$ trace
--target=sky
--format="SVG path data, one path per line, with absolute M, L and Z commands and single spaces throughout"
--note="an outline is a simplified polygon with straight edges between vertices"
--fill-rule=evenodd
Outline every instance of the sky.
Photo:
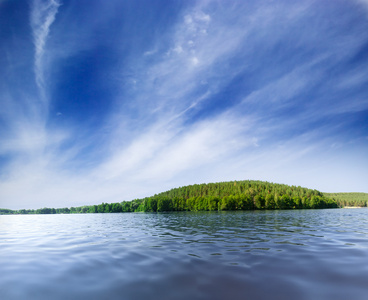
M 368 0 L 237 1 L 117 0 L 102 1 L 88 0 L 0 0 L 0 207 L 13 209 L 51 207 L 67 207 L 126 201 L 149 196 L 177 187 L 193 184 L 239 180 L 258 180 L 305 187 L 326 192 L 368 192 Z

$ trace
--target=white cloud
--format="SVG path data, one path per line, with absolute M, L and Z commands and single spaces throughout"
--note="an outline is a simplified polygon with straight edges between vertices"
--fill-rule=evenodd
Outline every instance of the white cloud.
M 31 25 L 33 32 L 33 38 L 35 49 L 35 53 L 34 70 L 36 78 L 36 82 L 40 90 L 41 96 L 44 98 L 45 96 L 45 85 L 44 70 L 43 61 L 45 52 L 46 42 L 50 32 L 50 28 L 55 19 L 58 9 L 61 4 L 57 1 L 53 0 L 34 0 L 32 4 L 31 19 Z M 47 99 L 42 99 L 45 101 Z
M 29 85 L 36 83 L 38 90 L 36 94 L 27 85 L 21 90 L 16 92 L 1 95 L 2 107 L 0 112 L 7 125 L 7 131 L 2 134 L 2 140 L 0 146 L 0 154 L 11 155 L 14 160 L 21 159 L 23 164 L 27 164 L 27 158 L 30 162 L 39 161 L 38 157 L 45 154 L 48 150 L 57 148 L 66 137 L 65 130 L 48 130 L 46 125 L 48 114 L 48 100 L 46 96 L 46 88 L 44 74 L 45 66 L 43 61 L 46 49 L 46 42 L 50 31 L 50 27 L 54 21 L 58 9 L 61 4 L 56 1 L 48 1 L 36 0 L 32 2 L 31 9 L 30 19 L 33 37 L 34 51 L 33 62 L 35 81 L 31 83 L 26 83 Z
M 355 1 L 363 6 L 363 8 L 367 10 L 368 13 L 368 0 L 355 0 Z
M 191 62 L 193 66 L 197 66 L 200 62 L 198 58 L 197 57 L 193 57 L 192 59 L 191 57 Z

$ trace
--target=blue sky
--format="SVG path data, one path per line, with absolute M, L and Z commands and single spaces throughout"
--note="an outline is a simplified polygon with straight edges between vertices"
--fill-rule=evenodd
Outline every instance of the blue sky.
M 0 0 L 0 208 L 68 207 L 136 199 L 188 184 L 251 179 L 306 187 L 326 192 L 368 192 L 368 0 L 323 1 L 159 1 L 122 1 Z

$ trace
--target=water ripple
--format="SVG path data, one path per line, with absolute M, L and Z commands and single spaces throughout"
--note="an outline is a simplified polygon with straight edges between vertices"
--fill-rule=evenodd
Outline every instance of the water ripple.
M 51 215 L 0 216 L 0 268 L 4 276 L 0 277 L 0 299 L 209 299 L 284 299 L 365 299 L 368 292 L 368 209 L 351 210 L 329 210 L 260 211 L 250 212 L 191 212 L 152 214 L 135 213 L 127 214 Z

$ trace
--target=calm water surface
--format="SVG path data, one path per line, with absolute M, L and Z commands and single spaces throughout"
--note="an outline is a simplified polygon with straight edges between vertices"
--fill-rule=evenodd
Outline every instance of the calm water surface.
M 368 299 L 368 209 L 336 209 L 330 210 L 264 211 L 246 212 L 192 212 L 153 214 L 136 213 L 120 214 L 53 215 L 40 215 L 0 216 L 0 299 L 7 299 L 316 299 Z

